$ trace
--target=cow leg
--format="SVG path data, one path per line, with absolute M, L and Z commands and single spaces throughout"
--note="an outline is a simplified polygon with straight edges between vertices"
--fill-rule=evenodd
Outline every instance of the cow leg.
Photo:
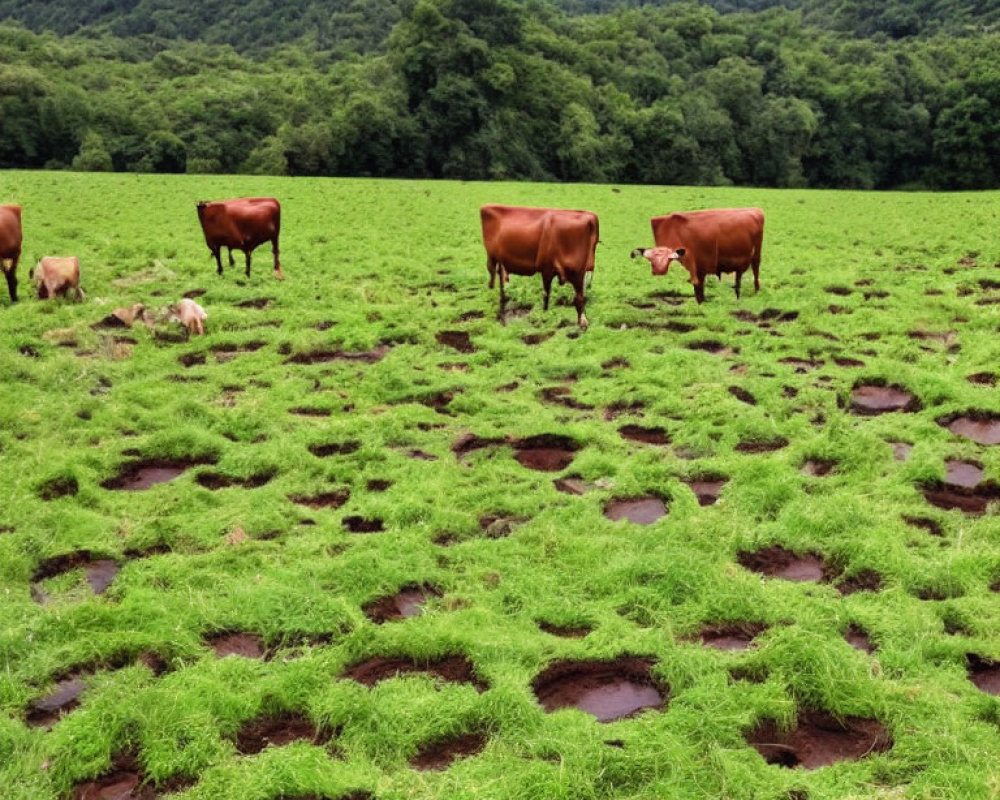
M 233 267 L 235 263 L 234 258 L 232 252 L 232 248 L 227 248 L 229 265 L 231 267 Z
M 760 266 L 759 253 L 752 263 L 752 268 L 754 279 L 754 284 L 755 292 L 759 292 L 760 287 L 759 276 L 759 268 Z
M 553 275 L 549 273 L 543 273 L 542 277 L 544 294 L 543 297 L 543 310 L 548 311 Z
M 246 277 L 250 278 L 251 258 L 251 251 L 248 249 L 244 250 L 246 265 L 245 271 Z
M 489 276 L 488 288 L 492 290 L 494 288 L 497 269 L 497 264 L 496 260 L 489 256 L 487 256 L 487 261 L 486 265 Z
M 17 258 L 14 257 L 11 269 L 5 272 L 5 276 L 11 301 L 13 302 L 17 302 L 17 281 L 16 272 Z
M 284 280 L 284 275 L 279 261 L 278 241 L 276 237 L 272 242 L 272 250 L 274 258 L 274 266 L 275 278 L 278 280 Z
M 737 269 L 735 273 L 734 282 L 734 289 L 737 300 L 740 298 L 741 285 L 742 275 L 745 270 Z
M 580 271 L 572 274 L 569 279 L 575 291 L 574 304 L 578 314 L 578 324 L 580 328 L 586 330 L 589 324 L 585 312 L 586 301 L 584 291 L 585 271 Z
M 704 283 L 702 282 L 694 285 L 694 292 L 697 302 L 699 305 L 704 302 Z
M 217 274 L 221 276 L 223 273 L 223 269 L 221 259 L 221 247 L 215 249 L 211 251 L 212 255 L 215 259 L 217 264 Z

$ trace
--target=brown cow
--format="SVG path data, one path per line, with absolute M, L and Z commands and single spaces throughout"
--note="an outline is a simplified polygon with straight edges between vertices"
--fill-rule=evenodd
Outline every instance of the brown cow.
M 653 276 L 666 274 L 672 261 L 678 261 L 688 270 L 698 304 L 704 302 L 704 279 L 713 274 L 720 278 L 723 272 L 735 272 L 734 291 L 739 299 L 743 273 L 749 268 L 753 270 L 755 291 L 760 291 L 759 271 L 764 220 L 763 210 L 756 208 L 739 208 L 735 209 L 714 209 L 669 214 L 652 218 L 651 223 L 656 248 L 635 248 L 631 254 L 632 258 L 641 255 L 650 261 Z
M 5 276 L 11 301 L 17 302 L 17 284 L 16 271 L 21 253 L 22 241 L 21 210 L 20 205 L 0 205 L 0 269 Z
M 28 275 L 35 280 L 38 299 L 54 299 L 57 295 L 66 296 L 70 290 L 73 290 L 77 301 L 82 301 L 85 295 L 80 287 L 80 270 L 78 258 L 72 255 L 71 257 L 45 257 L 40 260 Z
M 246 277 L 250 276 L 251 253 L 256 247 L 268 241 L 272 243 L 275 277 L 280 280 L 284 279 L 279 260 L 280 204 L 275 198 L 241 198 L 221 201 L 201 201 L 197 203 L 197 211 L 206 242 L 217 263 L 217 274 L 222 275 L 221 248 L 228 247 L 229 265 L 234 266 L 232 251 L 236 249 L 244 251 L 246 263 Z
M 589 325 L 585 313 L 584 280 L 587 272 L 594 270 L 595 252 L 599 237 L 598 217 L 593 212 L 498 205 L 483 205 L 480 210 L 483 240 L 487 254 L 487 267 L 490 278 L 488 287 L 493 288 L 498 272 L 500 279 L 500 312 L 502 316 L 505 300 L 504 285 L 510 274 L 527 275 L 541 274 L 544 292 L 544 310 L 548 309 L 552 280 L 557 277 L 561 286 L 568 280 L 575 290 L 574 304 L 578 314 L 578 325 L 584 329 Z

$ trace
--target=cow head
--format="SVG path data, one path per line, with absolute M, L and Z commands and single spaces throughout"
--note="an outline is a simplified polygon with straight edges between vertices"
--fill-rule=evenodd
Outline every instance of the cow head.
M 651 271 L 653 275 L 664 275 L 668 272 L 669 266 L 672 261 L 681 261 L 686 252 L 684 248 L 655 247 L 646 249 L 642 248 L 637 248 L 632 251 L 630 257 L 635 258 L 638 254 L 647 259 L 651 265 Z

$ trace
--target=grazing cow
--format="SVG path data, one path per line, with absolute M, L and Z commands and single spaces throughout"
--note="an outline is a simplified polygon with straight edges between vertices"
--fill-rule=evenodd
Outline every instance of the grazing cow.
M 493 288 L 498 272 L 500 279 L 500 312 L 502 316 L 505 300 L 504 285 L 510 274 L 527 275 L 541 274 L 544 292 L 544 310 L 548 309 L 552 280 L 557 277 L 560 285 L 568 281 L 575 290 L 574 304 L 577 309 L 579 326 L 584 329 L 589 325 L 585 313 L 584 281 L 587 272 L 594 270 L 595 252 L 599 237 L 598 217 L 593 212 L 497 205 L 483 205 L 480 210 L 483 240 L 487 254 L 487 267 L 489 275 L 489 287 Z
M 735 272 L 734 288 L 736 297 L 740 296 L 742 275 L 749 268 L 753 269 L 755 291 L 760 291 L 759 271 L 764 220 L 763 210 L 756 208 L 739 208 L 735 209 L 712 209 L 699 211 L 675 213 L 652 218 L 651 223 L 656 248 L 637 248 L 630 253 L 632 258 L 641 255 L 650 261 L 653 276 L 666 274 L 672 261 L 678 261 L 688 270 L 698 304 L 704 302 L 704 279 L 713 274 L 720 278 L 723 272 Z
M 189 335 L 193 334 L 204 335 L 203 321 L 207 318 L 207 314 L 201 305 L 189 298 L 184 298 L 174 305 L 169 307 L 169 320 L 180 322 L 187 330 Z
M 22 240 L 21 207 L 17 205 L 0 205 L 0 269 L 5 276 L 11 301 L 17 302 L 17 285 L 16 270 L 21 253 Z
M 35 280 L 38 299 L 53 299 L 57 296 L 65 296 L 72 288 L 76 300 L 81 302 L 84 298 L 84 294 L 80 286 L 80 269 L 78 257 L 45 257 L 40 260 L 29 274 Z
M 275 277 L 280 280 L 284 279 L 279 260 L 280 204 L 275 198 L 242 198 L 222 201 L 201 201 L 197 203 L 197 211 L 206 242 L 217 263 L 217 274 L 222 275 L 221 248 L 228 247 L 229 265 L 234 266 L 232 251 L 236 249 L 244 251 L 246 263 L 246 277 L 250 276 L 251 252 L 258 246 L 268 241 L 272 243 Z

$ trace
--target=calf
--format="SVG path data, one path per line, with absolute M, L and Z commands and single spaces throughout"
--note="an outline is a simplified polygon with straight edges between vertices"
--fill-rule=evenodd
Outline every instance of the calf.
M 73 256 L 70 257 L 44 257 L 35 266 L 29 276 L 34 278 L 36 285 L 38 299 L 53 299 L 57 296 L 66 296 L 72 289 L 76 300 L 81 302 L 84 298 L 84 294 L 80 286 L 80 270 L 78 258 Z
M 193 334 L 204 335 L 203 321 L 208 317 L 203 307 L 191 299 L 185 298 L 169 308 L 169 320 L 180 322 L 187 330 L 189 335 Z
M 22 241 L 21 207 L 17 205 L 0 205 L 0 269 L 5 276 L 11 301 L 17 302 L 17 285 L 16 270 L 21 253 Z
M 631 258 L 641 255 L 651 262 L 652 275 L 665 275 L 672 260 L 681 263 L 688 271 L 698 304 L 704 301 L 704 279 L 710 274 L 720 278 L 723 272 L 735 272 L 734 287 L 736 298 L 740 296 L 742 275 L 748 268 L 753 270 L 755 291 L 760 291 L 759 272 L 764 220 L 763 210 L 757 208 L 739 208 L 735 209 L 714 209 L 670 214 L 652 218 L 651 223 L 656 248 L 634 248 Z

